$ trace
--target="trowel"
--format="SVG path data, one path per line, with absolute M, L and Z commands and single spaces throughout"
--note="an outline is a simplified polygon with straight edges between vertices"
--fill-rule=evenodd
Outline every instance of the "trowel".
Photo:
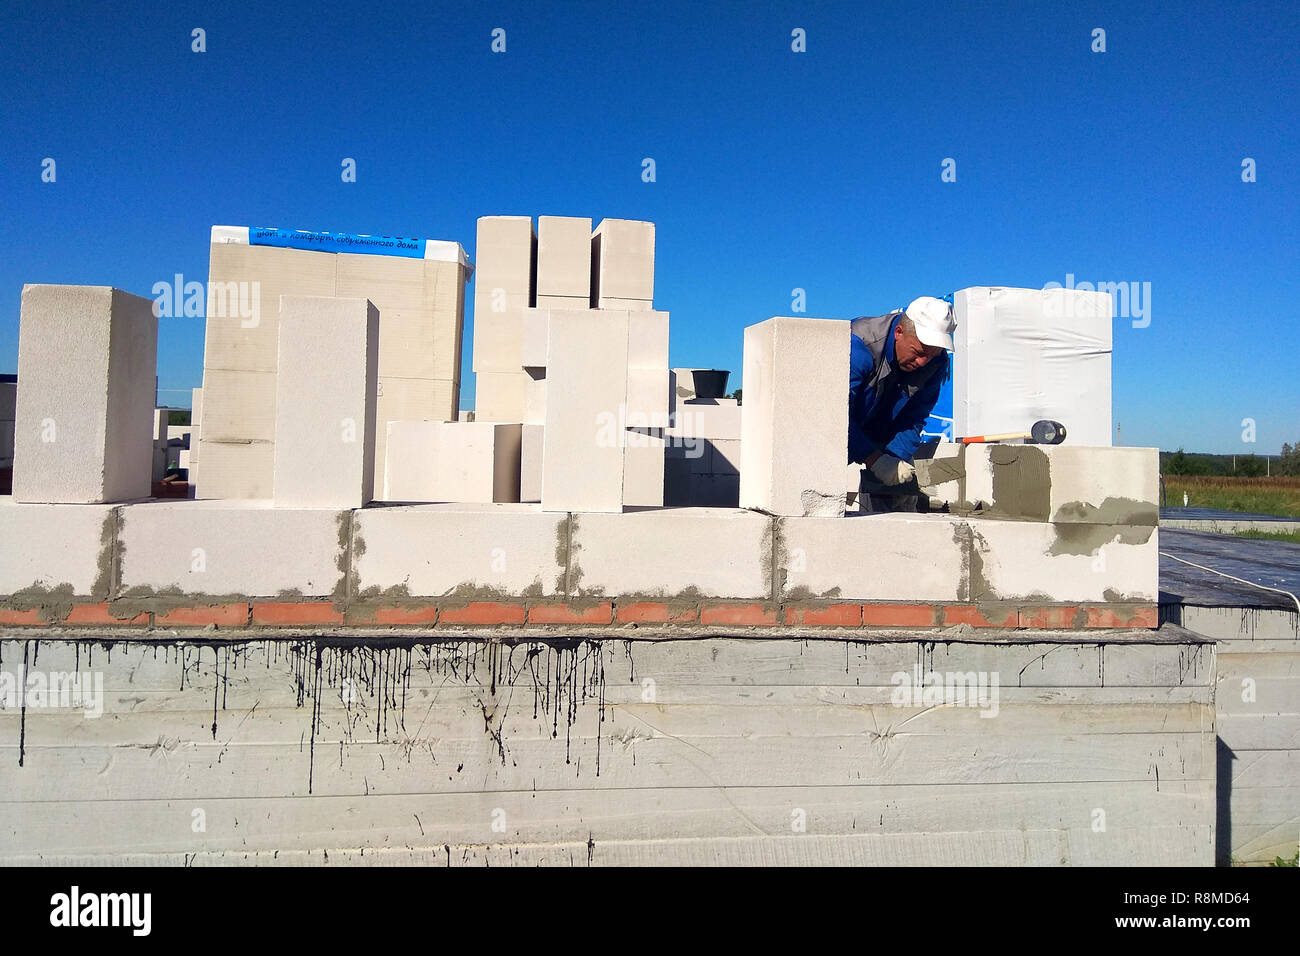
M 1066 436 L 1066 428 L 1061 423 L 1049 420 L 1039 420 L 1032 425 L 1030 431 L 963 437 L 956 439 L 960 443 L 966 444 L 977 443 L 994 443 L 1004 441 L 1022 440 L 1028 443 L 1047 444 L 1061 444 Z

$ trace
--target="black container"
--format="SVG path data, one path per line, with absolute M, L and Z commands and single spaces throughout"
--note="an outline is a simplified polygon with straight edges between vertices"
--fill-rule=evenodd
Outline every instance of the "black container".
M 703 399 L 716 399 L 725 397 L 729 370 L 693 370 L 694 386 L 696 398 Z

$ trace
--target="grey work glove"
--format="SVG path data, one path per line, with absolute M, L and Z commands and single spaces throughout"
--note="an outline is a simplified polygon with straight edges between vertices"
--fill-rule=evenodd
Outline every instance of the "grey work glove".
M 870 470 L 877 480 L 886 485 L 901 485 L 915 478 L 915 470 L 912 465 L 886 453 L 882 453 L 870 466 Z

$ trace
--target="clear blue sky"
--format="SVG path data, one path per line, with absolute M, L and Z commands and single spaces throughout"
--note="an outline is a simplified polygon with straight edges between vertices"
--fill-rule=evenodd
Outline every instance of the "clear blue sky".
M 658 223 L 656 304 L 672 314 L 671 364 L 739 369 L 743 326 L 791 311 L 791 289 L 807 290 L 807 315 L 850 318 L 971 285 L 1039 286 L 1064 279 L 1151 282 L 1151 325 L 1114 324 L 1114 414 L 1126 443 L 1222 452 L 1277 453 L 1282 442 L 1300 442 L 1300 380 L 1294 362 L 1300 280 L 1300 94 L 1300 3 L 1056 3 L 1052 2 L 664 3 L 351 4 L 156 5 L 116 14 L 101 4 L 35 3 L 0 20 L 0 228 L 0 371 L 16 370 L 20 292 L 23 282 L 110 284 L 143 295 L 174 274 L 206 281 L 209 229 L 214 222 L 459 240 L 473 256 L 476 217 L 491 214 L 548 214 L 649 219 Z M 202 319 L 162 319 L 158 369 L 164 386 L 199 386 L 202 372 Z M 191 53 L 191 28 L 207 30 L 207 53 Z M 507 53 L 490 52 L 492 28 L 506 28 Z M 341 182 L 342 158 L 357 159 L 358 182 Z M 957 182 L 940 182 L 943 158 L 957 159 Z M 57 160 L 57 183 L 41 183 L 43 158 Z M 1256 160 L 1258 182 L 1241 182 L 1242 158 Z M 791 52 L 793 28 L 807 30 L 807 53 Z M 467 346 L 462 405 L 474 404 Z M 1257 443 L 1243 444 L 1241 420 L 1256 419 Z M 642 158 L 656 160 L 657 182 L 641 182 Z M 1095 27 L 1106 29 L 1106 53 L 1090 51 Z

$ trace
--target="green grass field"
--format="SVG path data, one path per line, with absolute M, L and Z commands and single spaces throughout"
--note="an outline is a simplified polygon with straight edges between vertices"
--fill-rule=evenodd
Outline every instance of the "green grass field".
M 1246 512 L 1300 518 L 1300 477 L 1246 478 L 1165 475 L 1165 503 L 1172 507 L 1182 507 L 1184 491 L 1188 494 L 1188 506 Z
M 1282 532 L 1258 531 L 1250 530 L 1233 532 L 1235 535 L 1247 538 L 1261 540 L 1280 541 L 1300 544 L 1300 531 Z

